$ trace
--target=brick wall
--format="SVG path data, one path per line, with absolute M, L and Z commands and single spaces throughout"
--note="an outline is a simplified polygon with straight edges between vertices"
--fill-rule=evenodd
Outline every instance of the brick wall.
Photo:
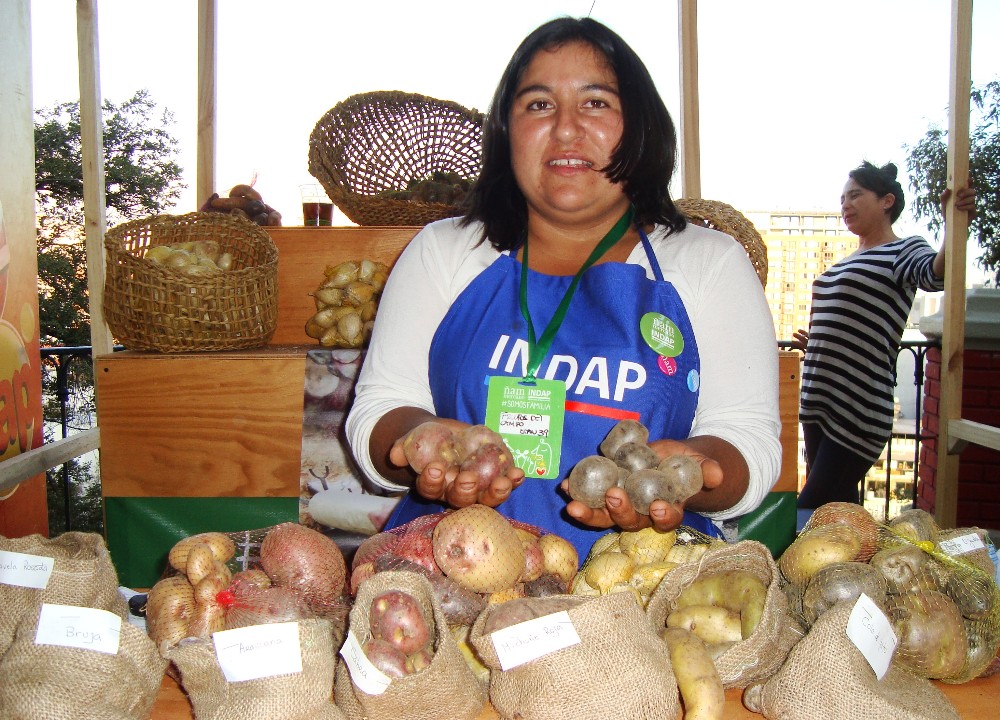
M 957 518 L 958 527 L 1000 528 L 1000 452 L 970 443 L 960 455 Z M 966 350 L 964 354 L 962 418 L 994 426 L 1000 426 L 1000 352 Z M 937 463 L 941 366 L 941 356 L 939 348 L 930 348 L 926 356 L 922 426 L 926 438 L 921 444 L 918 494 L 915 505 L 933 513 L 935 505 L 935 480 Z

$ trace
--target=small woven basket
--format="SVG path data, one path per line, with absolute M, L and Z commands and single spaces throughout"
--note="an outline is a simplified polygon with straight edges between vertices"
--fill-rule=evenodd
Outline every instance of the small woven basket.
M 265 345 L 273 334 L 277 321 L 277 248 L 265 230 L 248 220 L 232 215 L 204 212 L 197 212 L 179 216 L 159 215 L 124 223 L 107 230 L 104 243 L 107 261 L 103 308 L 106 320 L 116 340 L 130 349 L 175 352 L 245 349 Z M 192 277 L 178 270 L 157 264 L 144 257 L 150 247 L 199 240 L 213 240 L 219 243 L 221 252 L 232 253 L 232 270 L 210 275 Z
M 429 179 L 436 173 L 454 174 L 466 181 L 473 181 L 478 175 L 481 163 L 483 114 L 452 102 L 399 91 L 378 91 L 351 96 L 330 109 L 316 124 L 309 141 L 309 171 L 321 183 L 331 199 L 349 219 L 360 225 L 421 225 L 461 214 L 461 202 L 431 202 L 393 198 L 392 194 L 407 191 L 413 182 Z
M 757 274 L 762 286 L 766 286 L 768 270 L 766 246 L 760 234 L 749 220 L 735 208 L 721 201 L 698 199 L 678 199 L 673 202 L 680 212 L 693 222 L 727 234 L 736 239 L 744 248 Z

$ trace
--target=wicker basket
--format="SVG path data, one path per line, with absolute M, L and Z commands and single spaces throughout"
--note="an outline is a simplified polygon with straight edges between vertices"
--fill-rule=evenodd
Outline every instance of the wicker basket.
M 481 163 L 483 114 L 453 102 L 397 91 L 378 91 L 351 96 L 328 111 L 315 126 L 309 140 L 309 171 L 323 186 L 332 200 L 350 220 L 360 225 L 420 225 L 461 214 L 460 203 L 425 202 L 392 198 L 385 195 L 408 190 L 411 182 L 424 180 L 436 173 L 453 173 L 470 182 L 477 177 Z
M 760 234 L 749 220 L 741 213 L 731 206 L 721 201 L 698 199 L 679 199 L 674 201 L 677 208 L 683 215 L 693 222 L 725 233 L 736 239 L 745 249 L 762 285 L 766 286 L 768 269 L 766 247 Z
M 104 243 L 107 261 L 103 308 L 106 320 L 116 340 L 130 349 L 172 352 L 242 349 L 265 345 L 275 330 L 277 319 L 277 249 L 265 230 L 243 218 L 217 213 L 198 212 L 180 216 L 159 215 L 122 224 L 107 230 Z M 197 240 L 214 240 L 233 257 L 232 270 L 212 275 L 193 277 L 143 258 L 149 247 Z

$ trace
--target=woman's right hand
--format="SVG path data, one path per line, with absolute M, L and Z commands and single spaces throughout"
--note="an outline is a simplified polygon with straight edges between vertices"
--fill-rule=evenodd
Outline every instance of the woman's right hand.
M 805 353 L 808 342 L 809 336 L 808 330 L 800 329 L 793 333 L 791 347 L 792 347 Z
M 471 471 L 461 471 L 458 465 L 441 461 L 434 461 L 427 464 L 417 475 L 414 486 L 415 491 L 424 498 L 445 503 L 452 507 L 460 508 L 477 503 L 495 507 L 507 500 L 513 490 L 521 484 L 525 477 L 523 471 L 515 467 L 510 468 L 504 475 L 493 479 L 486 488 L 479 488 L 479 477 Z M 391 463 L 399 467 L 408 467 L 409 463 L 403 450 L 405 435 L 396 440 L 390 449 L 388 456 Z M 456 434 L 469 425 L 456 420 L 435 417 L 434 421 L 450 427 Z

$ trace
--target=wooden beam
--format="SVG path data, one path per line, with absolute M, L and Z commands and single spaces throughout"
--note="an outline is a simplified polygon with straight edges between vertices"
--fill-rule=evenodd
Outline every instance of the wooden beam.
M 89 452 L 100 449 L 100 428 L 92 428 L 52 443 L 46 444 L 21 454 L 11 457 L 0 463 L 0 494 L 39 474 Z
M 196 178 L 197 205 L 199 206 L 215 192 L 216 180 L 216 124 L 217 120 L 216 99 L 217 55 L 217 0 L 198 0 L 198 60 Z
M 103 242 L 106 229 L 106 204 L 103 129 L 98 32 L 97 0 L 77 0 L 77 31 L 80 101 L 80 115 L 86 250 L 92 351 L 94 355 L 113 352 L 113 339 L 103 314 L 103 294 L 105 275 Z
M 948 421 L 949 453 L 959 453 L 970 443 L 1000 451 L 1000 428 L 973 421 L 959 419 Z
M 942 528 L 953 528 L 957 521 L 959 456 L 948 451 L 951 445 L 949 434 L 952 428 L 951 421 L 962 418 L 963 365 L 965 324 L 965 284 L 966 246 L 968 238 L 968 213 L 955 210 L 955 190 L 968 184 L 969 154 L 969 125 L 971 76 L 972 0 L 952 0 L 950 84 L 948 145 L 948 188 L 953 191 L 946 212 L 945 239 L 946 253 L 945 276 L 946 283 L 943 315 L 942 366 L 938 458 L 935 481 L 935 518 Z
M 680 164 L 682 183 L 681 197 L 696 199 L 701 198 L 700 164 L 700 131 L 699 108 L 697 0 L 678 0 L 678 25 L 680 56 L 679 61 L 680 81 Z

